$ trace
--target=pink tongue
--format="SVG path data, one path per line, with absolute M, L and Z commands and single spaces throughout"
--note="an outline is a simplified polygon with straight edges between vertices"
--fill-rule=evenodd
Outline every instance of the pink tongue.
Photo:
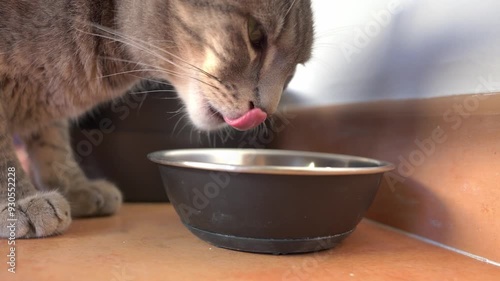
M 260 109 L 258 108 L 254 108 L 239 118 L 235 119 L 230 119 L 226 117 L 224 117 L 225 122 L 234 128 L 243 131 L 251 129 L 256 127 L 265 121 L 267 117 L 267 114 Z

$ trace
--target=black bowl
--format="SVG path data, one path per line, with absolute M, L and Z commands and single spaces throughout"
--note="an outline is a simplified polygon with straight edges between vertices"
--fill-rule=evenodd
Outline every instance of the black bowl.
M 159 151 L 148 155 L 149 159 L 159 165 L 161 176 L 169 198 L 182 221 L 190 231 L 200 238 L 219 247 L 251 252 L 281 254 L 312 252 L 331 248 L 350 234 L 360 221 L 371 204 L 378 190 L 383 173 L 394 169 L 392 164 L 367 158 L 321 153 L 277 150 L 230 149 L 188 149 L 184 150 Z

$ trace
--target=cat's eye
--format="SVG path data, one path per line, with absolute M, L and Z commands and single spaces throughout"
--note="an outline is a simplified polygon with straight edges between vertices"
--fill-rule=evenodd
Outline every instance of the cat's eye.
M 248 20 L 248 34 L 249 40 L 252 46 L 256 49 L 262 49 L 265 47 L 266 41 L 266 35 L 261 24 L 255 19 L 251 17 Z

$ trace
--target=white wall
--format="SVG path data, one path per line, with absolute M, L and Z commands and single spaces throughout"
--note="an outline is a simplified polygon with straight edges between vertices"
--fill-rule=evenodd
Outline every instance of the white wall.
M 382 99 L 417 98 L 494 91 L 500 91 L 500 0 L 478 0 L 474 1 L 456 0 L 312 0 L 316 19 L 316 41 L 313 59 L 304 66 L 299 68 L 295 78 L 291 83 L 286 99 L 298 99 L 307 104 L 330 103 L 342 103 Z

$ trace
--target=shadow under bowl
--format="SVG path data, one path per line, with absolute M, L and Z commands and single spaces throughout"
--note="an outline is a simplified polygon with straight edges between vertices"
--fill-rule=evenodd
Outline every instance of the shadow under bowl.
M 185 226 L 194 234 L 203 240 L 219 247 L 248 252 L 278 254 L 286 254 L 312 252 L 332 248 L 351 233 L 363 217 L 377 193 L 383 173 L 391 170 L 395 167 L 389 163 L 372 159 L 343 155 L 297 151 L 246 149 L 185 149 L 181 150 L 160 151 L 149 154 L 149 159 L 159 165 L 160 173 L 169 198 Z

